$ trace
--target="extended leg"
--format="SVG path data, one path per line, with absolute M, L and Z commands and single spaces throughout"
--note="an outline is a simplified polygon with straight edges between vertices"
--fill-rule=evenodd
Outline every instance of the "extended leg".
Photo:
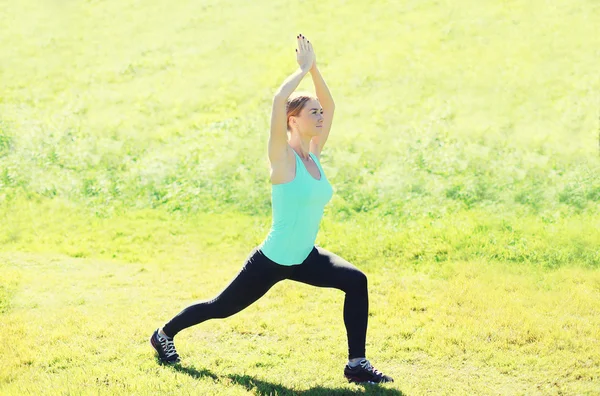
M 280 266 L 267 259 L 262 253 L 255 251 L 249 258 L 239 273 L 220 294 L 211 300 L 200 302 L 187 307 L 167 323 L 163 328 L 164 333 L 169 337 L 173 337 L 181 330 L 213 318 L 224 318 L 232 315 L 244 309 L 260 298 L 277 282 L 285 278 L 288 267 Z

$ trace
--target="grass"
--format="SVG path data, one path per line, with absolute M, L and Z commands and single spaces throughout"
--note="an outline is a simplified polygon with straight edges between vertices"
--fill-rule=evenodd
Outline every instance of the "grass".
M 598 151 L 599 36 L 600 8 L 590 0 L 455 2 L 412 1 L 392 2 L 309 1 L 305 2 L 123 1 L 52 2 L 0 0 L 0 221 L 0 394 L 328 394 L 600 394 L 599 312 L 600 272 L 600 162 Z M 271 219 L 266 146 L 271 95 L 295 66 L 293 37 L 303 32 L 315 45 L 318 64 L 336 99 L 336 120 L 321 162 L 336 192 L 326 211 L 317 243 L 354 263 L 368 274 L 371 300 L 367 353 L 376 366 L 398 380 L 384 387 L 359 387 L 344 383 L 341 373 L 346 351 L 340 292 L 286 282 L 276 285 L 263 299 L 234 317 L 193 327 L 176 338 L 184 362 L 175 368 L 157 365 L 147 340 L 152 330 L 190 303 L 218 293 L 268 231 Z M 308 78 L 299 89 L 311 88 Z
M 324 221 L 319 243 L 354 262 L 369 275 L 371 308 L 367 351 L 374 362 L 399 380 L 386 388 L 365 389 L 343 384 L 339 375 L 346 351 L 341 311 L 343 295 L 335 290 L 321 290 L 290 282 L 280 283 L 249 309 L 226 320 L 208 322 L 183 332 L 177 339 L 184 363 L 176 369 L 158 366 L 147 343 L 148 332 L 191 302 L 212 297 L 232 278 L 252 247 L 268 229 L 268 218 L 236 214 L 209 214 L 177 218 L 154 211 L 120 214 L 112 218 L 97 218 L 89 224 L 87 212 L 67 207 L 43 207 L 39 213 L 25 208 L 5 217 L 9 224 L 28 223 L 1 253 L 4 335 L 1 347 L 14 358 L 2 369 L 3 393 L 43 393 L 55 388 L 60 393 L 92 393 L 243 394 L 366 394 L 477 393 L 539 393 L 592 394 L 597 390 L 599 349 L 589 347 L 597 342 L 600 278 L 597 268 L 597 227 L 585 230 L 588 220 L 572 218 L 554 225 L 528 219 L 492 219 L 473 221 L 472 213 L 445 219 L 445 223 L 395 224 L 364 214 L 342 222 Z M 58 218 L 68 212 L 70 228 L 65 229 Z M 30 229 L 46 231 L 29 235 Z
M 514 2 L 436 4 L 429 2 L 340 3 L 335 1 L 305 3 L 311 11 L 298 12 L 294 2 L 240 5 L 236 2 L 182 2 L 175 8 L 169 2 L 157 0 L 143 7 L 134 2 L 39 3 L 33 0 L 9 4 L 3 23 L 2 48 L 2 100 L 0 104 L 0 145 L 2 197 L 5 201 L 27 194 L 64 198 L 107 211 L 116 205 L 190 212 L 233 209 L 250 214 L 269 215 L 266 146 L 271 95 L 295 66 L 293 33 L 300 30 L 315 42 L 318 61 L 336 99 L 338 109 L 331 140 L 323 159 L 336 186 L 336 198 L 331 207 L 335 213 L 378 210 L 398 216 L 420 216 L 477 207 L 500 213 L 523 210 L 533 214 L 558 211 L 597 212 L 600 188 L 598 150 L 598 55 L 590 49 L 600 45 L 594 33 L 600 10 L 590 1 L 535 2 L 525 6 Z M 336 24 L 329 19 L 335 9 Z M 309 78 L 300 87 L 310 88 Z
M 204 246 L 202 255 L 184 254 L 189 258 L 167 263 L 154 259 L 151 251 L 141 263 L 37 253 L 2 253 L 3 274 L 18 290 L 3 318 L 5 324 L 1 347 L 13 357 L 2 372 L 5 393 L 43 393 L 54 388 L 73 394 L 88 389 L 101 393 L 220 393 L 295 394 L 312 390 L 316 394 L 358 391 L 355 387 L 341 384 L 339 367 L 345 356 L 345 338 L 341 318 L 342 294 L 333 290 L 321 290 L 290 282 L 277 284 L 264 299 L 228 320 L 208 322 L 182 333 L 177 339 L 184 361 L 181 368 L 174 370 L 156 365 L 146 340 L 149 330 L 190 302 L 215 295 L 234 274 L 245 257 L 243 249 L 219 250 Z M 371 302 L 368 353 L 379 366 L 394 374 L 399 381 L 385 390 L 412 394 L 430 391 L 437 393 L 589 393 L 597 390 L 599 350 L 591 347 L 597 338 L 600 280 L 597 270 L 568 265 L 552 271 L 508 262 L 415 260 L 402 263 L 355 259 L 370 277 Z M 235 220 L 242 228 L 251 227 L 255 219 L 241 216 Z M 226 239 L 226 231 L 215 234 Z

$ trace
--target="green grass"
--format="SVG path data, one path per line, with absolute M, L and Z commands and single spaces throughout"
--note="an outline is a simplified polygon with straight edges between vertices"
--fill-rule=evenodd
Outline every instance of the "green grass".
M 389 2 L 340 4 L 336 1 L 297 3 L 181 2 L 177 6 L 158 0 L 143 5 L 133 2 L 40 3 L 36 1 L 9 2 L 3 21 L 1 55 L 2 99 L 0 103 L 0 180 L 4 200 L 27 193 L 53 198 L 58 196 L 103 210 L 117 205 L 149 208 L 162 207 L 170 211 L 238 210 L 249 214 L 269 214 L 266 144 L 271 97 L 280 83 L 295 67 L 293 35 L 300 30 L 315 42 L 318 61 L 336 99 L 338 113 L 323 161 L 337 190 L 334 212 L 381 211 L 399 216 L 420 216 L 477 207 L 500 213 L 524 210 L 532 213 L 562 211 L 597 212 L 600 188 L 598 151 L 599 55 L 591 49 L 600 46 L 595 30 L 600 14 L 597 4 L 585 1 L 475 3 Z M 310 88 L 310 78 L 300 88 Z
M 238 2 L 230 1 L 0 1 L 0 251 L 0 394 L 318 394 L 600 394 L 600 211 L 599 106 L 600 8 L 594 1 L 377 1 Z M 208 322 L 180 333 L 176 342 L 184 361 L 177 369 L 157 365 L 147 341 L 151 331 L 194 300 L 213 297 L 234 276 L 252 248 L 262 241 L 270 225 L 270 191 L 266 151 L 271 95 L 296 66 L 293 48 L 295 34 L 303 33 L 314 43 L 318 64 L 336 100 L 336 118 L 322 161 L 336 194 L 326 211 L 317 243 L 359 266 L 369 277 L 371 301 L 367 353 L 376 366 L 398 380 L 384 387 L 364 388 L 344 383 L 341 373 L 345 359 L 346 343 L 341 315 L 343 294 L 288 282 L 278 284 L 259 302 L 228 320 Z M 299 89 L 311 89 L 309 78 Z
M 363 389 L 344 384 L 339 375 L 347 351 L 341 315 L 343 296 L 339 291 L 318 289 L 291 282 L 279 283 L 260 301 L 233 318 L 208 322 L 181 333 L 177 340 L 184 360 L 180 369 L 157 366 L 147 342 L 148 333 L 191 301 L 213 297 L 233 277 L 251 249 L 268 230 L 269 218 L 236 214 L 204 214 L 178 218 L 154 210 L 118 214 L 111 218 L 92 217 L 84 210 L 63 206 L 34 206 L 3 215 L 14 230 L 1 236 L 5 252 L 1 253 L 4 332 L 0 347 L 13 357 L 0 371 L 4 393 L 86 393 L 96 393 L 245 394 L 350 394 Z M 537 393 L 594 394 L 598 389 L 600 351 L 596 346 L 599 321 L 598 225 L 577 216 L 550 224 L 531 219 L 483 218 L 468 212 L 438 221 L 400 224 L 368 214 L 358 214 L 348 221 L 324 221 L 318 242 L 360 266 L 369 276 L 371 309 L 367 351 L 374 362 L 399 380 L 393 385 L 368 391 L 371 395 L 379 392 L 471 394 L 510 394 Z M 59 220 L 68 217 L 68 228 Z
M 160 260 L 160 248 L 144 250 L 144 233 L 132 232 L 124 238 L 140 235 L 136 262 L 36 253 L 2 253 L 3 276 L 19 289 L 3 318 L 5 326 L 2 348 L 12 356 L 9 367 L 2 370 L 5 393 L 42 393 L 51 388 L 77 393 L 86 388 L 99 392 L 236 394 L 248 390 L 261 394 L 278 391 L 302 392 L 315 388 L 327 394 L 358 389 L 340 382 L 340 367 L 345 355 L 345 339 L 341 315 L 343 294 L 332 290 L 321 290 L 290 282 L 279 284 L 264 298 L 242 313 L 226 320 L 208 322 L 182 333 L 177 342 L 185 361 L 180 371 L 156 366 L 146 340 L 149 330 L 190 302 L 215 295 L 237 270 L 251 245 L 219 249 L 207 238 L 187 232 L 176 242 L 166 242 L 162 235 L 163 246 L 174 246 L 172 260 Z M 600 275 L 596 270 L 569 264 L 555 270 L 518 263 L 480 259 L 439 261 L 435 256 L 404 259 L 363 258 L 349 248 L 341 248 L 343 255 L 350 257 L 370 276 L 371 304 L 368 353 L 377 364 L 400 379 L 392 388 L 410 395 L 428 390 L 438 393 L 589 393 L 597 390 L 599 349 L 591 347 L 597 339 Z M 234 221 L 242 230 L 256 228 L 255 217 L 210 216 L 223 225 Z M 342 239 L 345 231 L 357 226 L 326 224 L 330 240 Z M 209 225 L 203 232 L 227 241 L 231 227 L 221 230 Z M 191 224 L 183 220 L 162 231 L 172 237 Z M 377 227 L 364 229 L 362 237 L 376 241 Z M 97 234 L 112 233 L 113 224 L 97 225 Z M 120 220 L 129 230 L 139 226 L 139 220 Z M 376 253 L 386 245 L 381 242 L 372 247 Z M 207 217 L 192 221 L 205 225 Z M 314 367 L 319 366 L 320 375 L 315 376 Z M 419 248 L 405 243 L 403 248 Z

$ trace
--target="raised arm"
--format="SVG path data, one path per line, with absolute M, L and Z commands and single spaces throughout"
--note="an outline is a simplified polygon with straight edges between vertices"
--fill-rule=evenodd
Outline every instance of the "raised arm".
M 321 132 L 319 136 L 316 136 L 311 139 L 310 147 L 310 151 L 319 157 L 323 147 L 328 138 L 332 124 L 335 108 L 335 104 L 331 94 L 316 64 L 316 55 L 310 70 L 317 97 L 323 109 L 323 124 Z M 308 43 L 312 51 L 312 45 L 309 41 Z
M 312 66 L 314 62 L 314 53 L 304 37 L 300 35 L 297 36 L 298 48 L 296 49 L 299 68 L 291 75 L 286 79 L 276 92 L 273 99 L 271 122 L 270 135 L 268 146 L 268 152 L 271 163 L 281 161 L 286 158 L 288 148 L 287 133 L 287 122 L 286 103 L 289 96 L 293 93 Z

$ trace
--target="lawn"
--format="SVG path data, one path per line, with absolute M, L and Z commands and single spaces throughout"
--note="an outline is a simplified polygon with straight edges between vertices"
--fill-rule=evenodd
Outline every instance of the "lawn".
M 591 395 L 600 394 L 600 197 L 599 116 L 600 6 L 592 1 L 355 1 L 100 1 L 0 1 L 0 245 L 0 394 L 342 395 L 347 394 L 418 395 L 422 394 Z M 369 277 L 370 309 L 367 354 L 375 366 L 397 381 L 376 388 L 346 384 L 342 374 L 346 353 L 341 292 L 288 282 L 277 284 L 264 298 L 234 317 L 207 322 L 182 332 L 175 340 L 183 362 L 174 368 L 159 365 L 148 342 L 151 332 L 191 302 L 214 297 L 237 272 L 249 253 L 268 233 L 271 219 L 269 172 L 266 150 L 272 94 L 295 67 L 295 34 L 302 33 L 314 43 L 318 65 L 337 103 L 334 125 L 322 156 L 323 167 L 336 192 L 325 211 L 317 243 L 360 267 Z M 309 77 L 299 89 L 312 89 Z

